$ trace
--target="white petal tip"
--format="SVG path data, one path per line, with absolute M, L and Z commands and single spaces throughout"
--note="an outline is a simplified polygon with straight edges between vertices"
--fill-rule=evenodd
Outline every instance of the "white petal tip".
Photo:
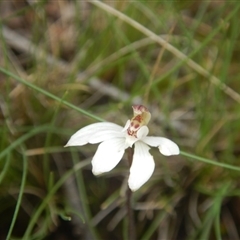
M 138 190 L 147 182 L 149 178 L 146 180 L 146 179 L 143 181 L 133 181 L 133 179 L 129 179 L 128 185 L 132 192 L 136 192 Z
M 130 189 L 134 192 L 141 188 L 149 179 L 152 175 L 155 167 L 155 164 L 152 156 L 149 152 L 149 146 L 148 146 L 144 143 L 140 141 L 139 141 L 137 142 L 136 142 L 134 151 L 133 160 L 130 170 L 130 175 L 128 181 L 128 185 Z
M 69 140 L 64 147 L 77 146 L 77 144 L 70 143 L 72 142 Z
M 77 146 L 83 146 L 87 144 L 89 142 L 83 141 L 78 141 L 80 140 L 75 141 L 77 140 L 72 140 L 70 139 L 64 147 Z
M 179 155 L 180 151 L 178 146 L 174 143 L 173 142 L 167 146 L 165 145 L 159 146 L 159 150 L 163 155 L 168 156 L 175 155 Z
M 132 192 L 136 192 L 139 188 L 140 187 L 130 187 L 129 185 L 129 189 L 130 188 Z
M 93 166 L 92 171 L 93 175 L 97 176 L 102 174 L 105 172 L 103 171 L 100 169 L 99 168 L 99 167 Z
M 93 170 L 92 170 L 92 173 L 96 176 L 100 175 L 104 172 Z
M 131 182 L 131 179 L 128 183 L 128 185 L 132 192 L 134 192 L 140 189 L 144 184 L 146 181 L 144 181 L 144 183 L 142 181 L 141 183 L 137 181 L 138 182 Z

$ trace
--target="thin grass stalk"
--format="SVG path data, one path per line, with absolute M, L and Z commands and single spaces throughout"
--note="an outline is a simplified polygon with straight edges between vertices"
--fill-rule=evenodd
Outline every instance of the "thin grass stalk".
M 79 193 L 79 198 L 81 202 L 84 219 L 88 228 L 86 231 L 87 235 L 85 238 L 92 239 L 90 238 L 98 239 L 97 233 L 95 230 L 91 221 L 92 218 L 90 209 L 89 208 L 87 195 L 85 186 L 87 186 L 87 184 L 85 184 L 82 174 L 82 169 L 81 169 L 77 172 L 75 172 L 75 176 L 78 189 Z M 72 152 L 72 158 L 75 166 L 78 162 L 79 161 L 76 153 Z
M 30 239 L 30 235 L 37 221 L 44 209 L 48 204 L 50 200 L 57 191 L 70 176 L 80 169 L 90 164 L 90 161 L 86 160 L 85 160 L 76 165 L 70 170 L 65 173 L 52 188 L 51 190 L 41 203 L 40 205 L 31 218 L 22 240 L 28 240 Z
M 33 129 L 32 131 L 28 132 L 13 142 L 6 148 L 0 153 L 0 161 L 11 151 L 17 147 L 28 139 L 37 134 L 42 132 L 49 131 L 59 132 L 59 130 L 54 129 L 53 130 L 51 126 L 47 125 L 42 125 L 44 126 L 38 126 L 38 127 Z
M 141 238 L 141 240 L 143 240 L 150 239 L 156 230 L 158 227 L 159 229 L 160 224 L 164 219 L 166 216 L 167 214 L 164 210 L 162 213 L 160 210 L 156 217 L 152 222 L 150 226 L 148 228 L 144 233 L 144 234 Z
M 222 240 L 221 233 L 220 225 L 220 221 L 221 205 L 221 199 L 218 199 L 217 206 L 218 210 L 217 208 L 216 212 L 217 210 L 216 215 L 214 221 L 214 227 L 216 238 L 218 240 Z
M 5 69 L 1 67 L 0 66 L 0 71 L 6 75 L 7 76 L 11 77 L 19 82 L 32 89 L 44 95 L 61 103 L 66 106 L 70 107 L 70 108 L 75 110 L 83 114 L 84 115 L 89 117 L 98 121 L 104 121 L 103 119 L 93 114 L 92 114 L 85 110 L 75 106 L 67 101 L 64 100 L 37 86 L 28 81 L 25 80 L 12 73 Z
M 27 175 L 28 164 L 26 155 L 24 153 L 24 149 L 22 146 L 23 160 L 23 172 L 19 194 L 17 202 L 14 213 L 11 223 L 6 239 L 7 240 L 11 239 L 11 235 L 17 218 L 18 213 L 20 208 L 23 195 L 26 181 Z
M 186 63 L 189 67 L 193 69 L 201 75 L 207 78 L 212 83 L 217 86 L 229 96 L 237 102 L 240 103 L 240 94 L 239 94 L 231 88 L 226 85 L 227 84 L 222 83 L 220 79 L 213 75 L 208 71 L 204 68 L 191 59 L 192 55 L 188 56 L 183 53 L 165 40 L 158 35 L 153 32 L 136 21 L 117 10 L 110 6 L 98 0 L 89 0 L 87 1 L 97 6 L 107 12 L 117 17 L 141 32 L 156 42 L 163 46 L 170 52 L 174 55 L 181 60 L 181 61 L 180 65 L 184 63 Z M 236 7 L 227 17 L 224 22 L 224 23 L 232 17 L 239 11 L 240 5 L 240 4 L 236 6 Z M 220 28 L 224 25 L 219 25 L 221 26 L 217 28 L 217 30 L 222 29 Z
M 0 176 L 0 185 L 3 180 L 9 168 L 11 160 L 11 155 L 9 152 L 3 168 L 1 171 Z
M 237 171 L 240 171 L 240 167 L 235 166 L 224 163 L 219 162 L 215 161 L 205 158 L 194 155 L 183 151 L 180 151 L 180 153 L 182 156 L 186 156 L 186 157 L 198 160 L 198 161 L 213 165 L 229 169 Z
M 214 202 L 215 202 L 215 208 L 216 208 L 215 212 L 214 227 L 216 238 L 218 240 L 222 240 L 221 231 L 221 224 L 220 220 L 221 214 L 221 206 L 224 199 L 228 194 L 229 193 L 229 189 L 231 189 L 231 183 L 232 182 L 228 181 L 219 189 L 219 192 Z
M 45 175 L 45 179 L 46 181 L 50 180 L 48 179 L 49 177 L 48 173 L 50 172 L 49 165 L 49 160 L 48 162 L 49 157 L 48 157 L 49 155 L 47 153 L 43 155 L 43 164 L 44 174 L 47 174 Z M 56 108 L 53 114 L 53 116 L 50 123 L 50 127 L 52 126 L 54 128 L 55 123 L 57 116 L 57 115 L 59 112 L 61 104 L 61 102 L 60 101 Z M 53 132 L 52 131 L 48 131 L 47 134 L 44 146 L 46 147 L 50 145 L 51 145 L 51 141 Z M 66 91 L 62 98 L 63 99 L 64 99 L 66 95 Z
M 146 86 L 146 89 L 144 95 L 144 103 L 147 104 L 149 98 L 149 94 L 155 77 L 158 70 L 159 64 L 162 58 L 165 51 L 165 45 L 164 45 L 159 52 L 156 60 L 152 70 L 151 73 L 150 77 Z M 171 35 L 173 31 L 175 26 L 173 26 L 170 30 L 168 36 L 167 34 L 166 42 L 168 42 Z

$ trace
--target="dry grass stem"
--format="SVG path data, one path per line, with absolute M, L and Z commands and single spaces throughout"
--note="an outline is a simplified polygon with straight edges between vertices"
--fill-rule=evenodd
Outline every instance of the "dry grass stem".
M 165 40 L 142 25 L 131 18 L 122 13 L 108 5 L 104 3 L 97 0 L 88 0 L 88 2 L 90 2 L 95 5 L 107 12 L 113 15 L 127 23 L 147 36 L 164 47 L 170 52 L 178 58 L 183 61 L 190 67 L 198 73 L 208 79 L 215 85 L 220 89 L 226 93 L 226 94 L 237 102 L 240 103 L 240 94 L 235 91 L 231 88 L 222 82 L 221 81 L 220 79 L 213 75 L 201 66 L 195 62 L 176 48 Z
M 19 50 L 34 56 L 39 59 L 44 58 L 49 65 L 58 67 L 60 69 L 68 73 L 70 73 L 71 69 L 71 65 L 66 62 L 62 60 L 57 59 L 54 57 L 48 54 L 39 47 L 32 44 L 29 40 L 17 33 L 4 26 L 3 29 L 3 34 L 4 36 L 7 40 L 9 45 L 10 45 L 18 50 Z M 125 92 L 120 90 L 114 86 L 110 84 L 105 83 L 98 78 L 96 77 L 90 77 L 89 81 L 89 85 L 95 90 L 99 91 L 99 92 L 112 98 L 119 101 L 126 101 L 130 98 L 129 94 Z M 89 78 L 84 74 L 86 73 L 79 72 L 77 76 L 77 80 L 78 82 L 82 82 L 83 80 Z M 134 101 L 133 99 L 133 104 L 137 104 L 139 101 L 135 99 Z M 149 38 L 148 41 L 149 43 Z

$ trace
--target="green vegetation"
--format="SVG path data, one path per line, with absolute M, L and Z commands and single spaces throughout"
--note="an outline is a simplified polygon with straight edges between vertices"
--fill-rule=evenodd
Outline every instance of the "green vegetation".
M 0 239 L 18 240 L 61 239 L 129 239 L 129 225 L 136 229 L 136 239 L 240 239 L 240 190 L 240 119 L 240 30 L 239 25 L 240 3 L 233 1 L 81 1 L 75 0 L 23 1 L 0 1 L 0 192 Z M 150 150 L 155 160 L 156 167 L 153 175 L 145 185 L 131 195 L 126 194 L 129 168 L 126 153 L 123 159 L 114 170 L 97 177 L 91 173 L 91 160 L 98 145 L 63 148 L 70 136 L 79 129 L 94 122 L 107 120 L 123 126 L 132 115 L 132 104 L 143 104 L 151 111 L 152 117 L 149 125 L 150 135 L 167 137 L 179 145 L 182 154 L 166 158 L 155 149 Z M 128 208 L 130 202 L 133 210 L 131 215 Z

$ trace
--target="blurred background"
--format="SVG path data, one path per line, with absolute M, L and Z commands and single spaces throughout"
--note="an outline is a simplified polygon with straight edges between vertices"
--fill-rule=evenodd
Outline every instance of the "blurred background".
M 153 115 L 149 125 L 150 135 L 167 137 L 177 143 L 182 151 L 233 166 L 233 170 L 202 162 L 182 154 L 166 158 L 155 149 L 150 150 L 155 159 L 156 167 L 153 175 L 145 185 L 133 194 L 132 202 L 137 239 L 240 239 L 240 193 L 239 189 L 240 145 L 240 34 L 239 21 L 240 5 L 239 1 L 103 1 L 99 4 L 77 0 L 14 0 L 8 1 L 0 0 L 0 180 L 0 239 L 72 239 L 128 239 L 127 230 L 128 221 L 125 194 L 129 169 L 126 155 L 113 171 L 97 177 L 91 173 L 91 160 L 97 148 L 96 144 L 81 147 L 63 148 L 71 135 L 80 128 L 103 119 L 122 125 L 132 117 L 132 104 L 144 104 Z M 114 8 L 129 18 L 124 19 L 114 15 Z M 131 18 L 145 28 L 130 23 Z M 109 11 L 100 6 L 111 6 Z

